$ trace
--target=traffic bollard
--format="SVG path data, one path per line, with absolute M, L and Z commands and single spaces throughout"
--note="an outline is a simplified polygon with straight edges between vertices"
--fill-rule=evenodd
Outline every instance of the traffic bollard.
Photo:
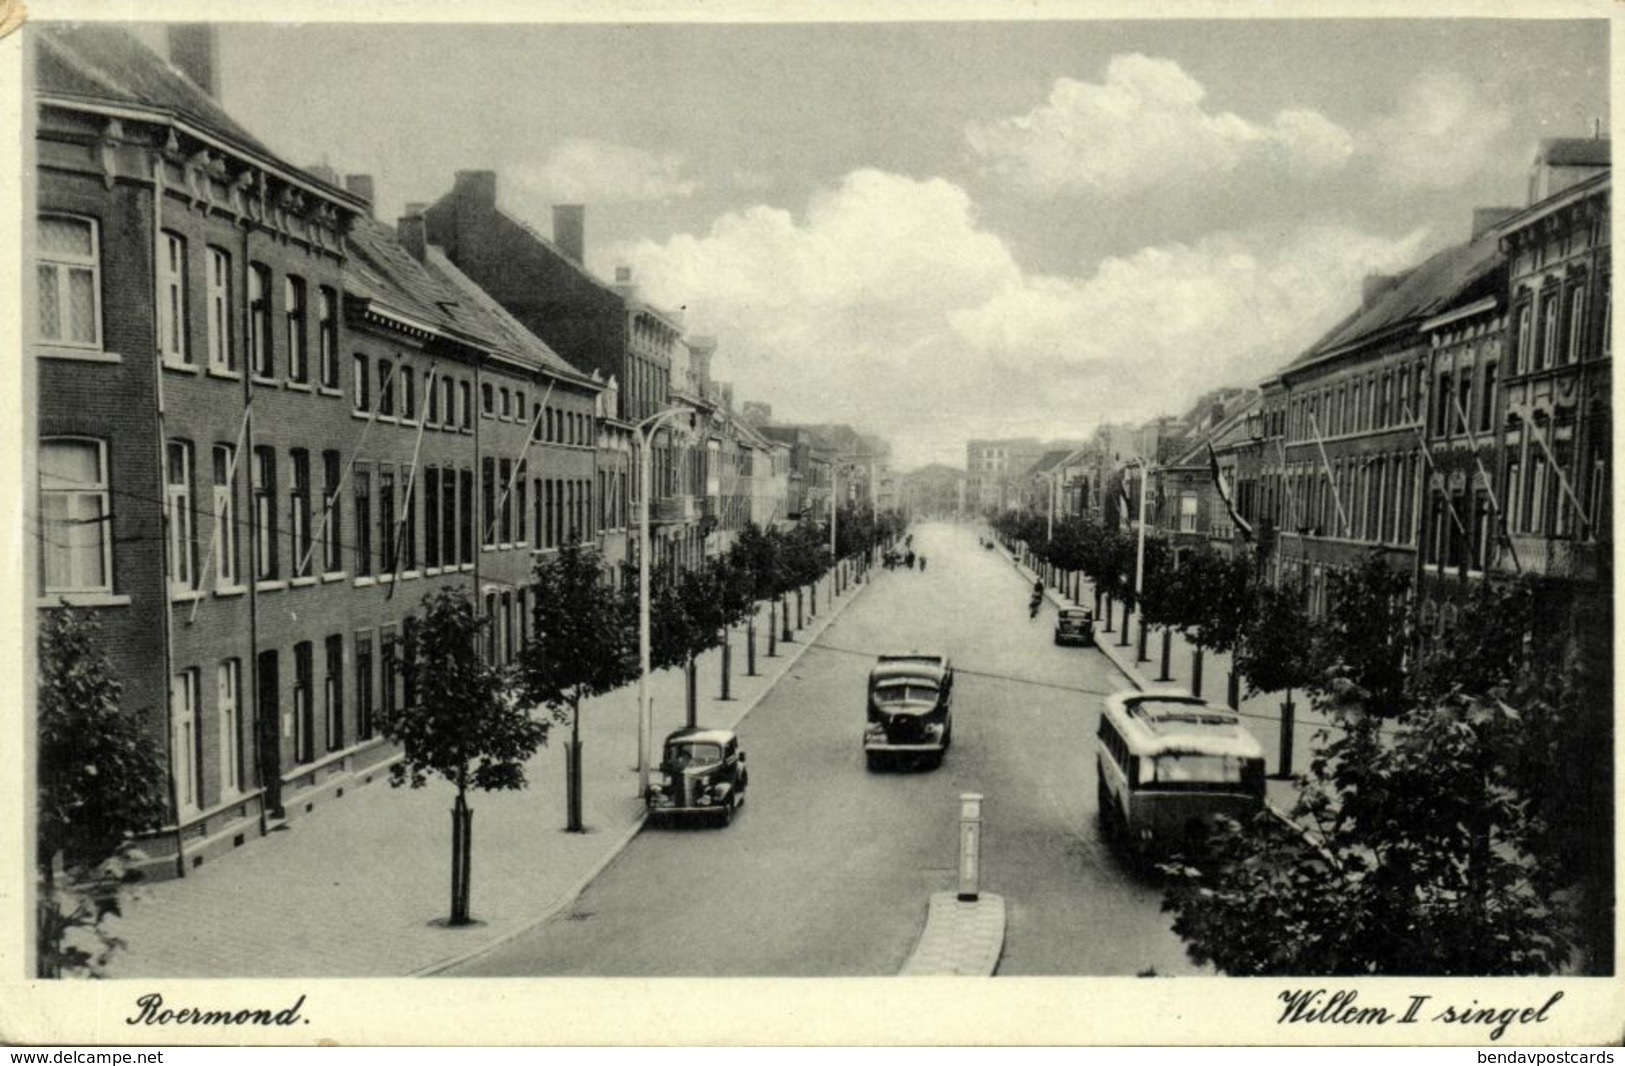
M 980 841 L 982 825 L 981 810 L 983 795 L 978 793 L 962 793 L 960 797 L 960 832 L 958 901 L 974 902 L 979 899 Z

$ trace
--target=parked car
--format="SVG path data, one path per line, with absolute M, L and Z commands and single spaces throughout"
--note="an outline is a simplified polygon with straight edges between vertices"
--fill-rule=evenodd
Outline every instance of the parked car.
M 741 750 L 735 733 L 729 730 L 691 727 L 672 732 L 664 742 L 658 780 L 652 779 L 646 802 L 651 819 L 692 816 L 707 817 L 727 825 L 745 798 L 748 782 L 745 753 Z
M 1054 644 L 1094 644 L 1093 624 L 1094 620 L 1092 611 L 1089 607 L 1071 606 L 1061 608 L 1054 627 Z
M 885 761 L 898 757 L 923 757 L 933 768 L 940 765 L 952 739 L 953 666 L 944 654 L 881 655 L 871 671 L 868 683 L 866 725 L 863 740 L 868 768 L 876 769 Z

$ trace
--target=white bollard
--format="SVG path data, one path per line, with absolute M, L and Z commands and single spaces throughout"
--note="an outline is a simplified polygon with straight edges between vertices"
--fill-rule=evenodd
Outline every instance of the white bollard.
M 962 793 L 960 797 L 960 832 L 958 901 L 974 902 L 979 899 L 980 840 L 982 825 L 981 807 L 984 795 L 976 793 Z

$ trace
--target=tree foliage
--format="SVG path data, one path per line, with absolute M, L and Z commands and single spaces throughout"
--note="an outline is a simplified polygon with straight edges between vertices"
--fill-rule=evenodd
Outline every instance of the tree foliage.
M 1261 584 L 1253 592 L 1250 608 L 1234 651 L 1234 667 L 1247 682 L 1248 695 L 1305 688 L 1315 677 L 1312 655 L 1314 641 L 1313 628 L 1303 605 L 1303 592 L 1295 586 L 1279 587 Z
M 402 746 L 404 758 L 391 767 L 391 785 L 422 787 L 430 776 L 439 776 L 456 787 L 460 795 L 471 789 L 490 791 L 524 788 L 526 762 L 547 739 L 548 722 L 533 719 L 518 699 L 509 672 L 486 661 L 480 650 L 481 637 L 490 620 L 479 615 L 465 590 L 456 587 L 424 596 L 423 616 L 412 641 L 404 643 L 397 669 L 414 677 L 416 700 L 383 713 L 380 723 L 384 736 Z
M 1379 975 L 1484 976 L 1552 973 L 1566 963 L 1570 949 L 1563 916 L 1550 901 L 1556 886 L 1544 846 L 1545 826 L 1517 769 L 1528 723 L 1523 715 L 1497 700 L 1458 697 L 1386 722 L 1352 702 L 1334 712 L 1336 729 L 1322 739 L 1287 825 L 1265 812 L 1245 826 L 1226 821 L 1212 837 L 1207 854 L 1167 866 L 1174 879 L 1164 902 L 1193 959 L 1233 975 Z
M 1173 623 L 1193 644 L 1210 651 L 1227 651 L 1235 647 L 1249 612 L 1253 579 L 1251 558 L 1246 556 L 1227 556 L 1206 547 L 1183 553 L 1171 579 L 1168 595 Z
M 1392 568 L 1379 552 L 1372 552 L 1357 566 L 1349 570 L 1328 572 L 1328 610 L 1315 629 L 1313 660 L 1317 674 L 1308 687 L 1318 695 L 1340 699 L 1357 698 L 1371 713 L 1388 718 L 1398 717 L 1407 706 L 1406 652 L 1409 576 Z
M 531 701 L 548 707 L 560 718 L 583 699 L 610 692 L 637 679 L 635 638 L 633 633 L 635 602 L 617 586 L 602 581 L 599 554 L 574 542 L 563 546 L 555 555 L 539 560 L 536 566 L 532 618 L 532 635 L 519 654 L 519 673 L 525 695 Z

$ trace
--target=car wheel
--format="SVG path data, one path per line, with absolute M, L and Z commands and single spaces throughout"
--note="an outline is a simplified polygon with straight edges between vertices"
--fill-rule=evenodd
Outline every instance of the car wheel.
M 736 805 L 736 801 L 731 793 L 727 802 L 721 806 L 720 820 L 723 827 L 725 827 L 731 824 Z
M 881 759 L 878 753 L 871 751 L 865 753 L 866 759 L 866 766 L 869 771 L 874 771 L 880 768 Z
M 1060 636 L 1058 634 L 1053 637 L 1053 645 L 1060 646 L 1063 642 Z

